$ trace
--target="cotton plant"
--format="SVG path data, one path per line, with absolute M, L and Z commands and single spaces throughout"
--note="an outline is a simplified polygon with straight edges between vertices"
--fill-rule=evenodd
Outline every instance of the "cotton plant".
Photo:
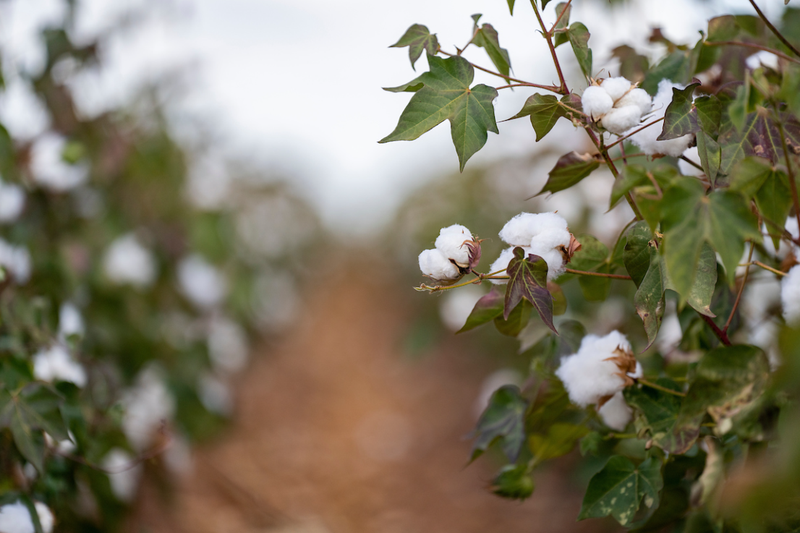
M 753 14 L 713 17 L 694 43 L 674 43 L 657 30 L 649 38 L 667 51 L 655 61 L 628 45 L 612 51 L 615 66 L 594 64 L 592 51 L 590 27 L 571 19 L 573 4 L 532 1 L 525 9 L 533 9 L 542 36 L 540 53 L 553 59 L 554 80 L 538 81 L 513 77 L 510 51 L 503 48 L 496 28 L 475 14 L 466 46 L 450 50 L 425 25 L 413 24 L 393 47 L 407 48 L 412 67 L 425 51 L 428 70 L 407 83 L 387 90 L 411 96 L 393 131 L 378 142 L 413 140 L 448 119 L 460 170 L 505 125 L 497 120 L 495 102 L 508 90 L 525 91 L 528 100 L 508 120 L 531 120 L 531 140 L 542 141 L 558 123 L 565 138 L 571 125 L 589 148 L 562 154 L 548 173 L 538 195 L 560 195 L 603 167 L 613 177 L 590 198 L 596 211 L 607 211 L 624 202 L 631 217 L 606 235 L 597 226 L 611 226 L 608 215 L 593 217 L 588 232 L 572 236 L 569 226 L 580 227 L 573 208 L 559 213 L 523 213 L 512 218 L 498 234 L 505 247 L 485 268 L 466 253 L 481 242 L 458 224 L 441 230 L 440 239 L 454 232 L 452 244 L 421 253 L 419 267 L 428 280 L 416 289 L 436 293 L 485 287 L 458 334 L 491 324 L 502 334 L 519 339 L 531 370 L 524 382 L 497 384 L 473 431 L 472 460 L 492 449 L 491 457 L 504 463 L 490 486 L 497 495 L 520 500 L 532 496 L 537 466 L 575 448 L 604 464 L 590 480 L 578 519 L 612 516 L 626 529 L 688 531 L 705 528 L 763 531 L 798 528 L 796 474 L 776 465 L 800 460 L 800 435 L 778 430 L 800 423 L 795 397 L 800 339 L 800 272 L 797 255 L 800 202 L 796 181 L 800 166 L 800 108 L 798 104 L 800 51 L 786 36 L 800 31 L 800 24 L 789 13 L 776 26 L 752 0 Z M 576 70 L 570 78 L 561 59 L 571 52 Z M 476 48 L 484 48 L 492 65 L 482 65 L 475 58 Z M 757 465 L 746 456 L 754 449 L 766 450 Z M 774 284 L 780 283 L 780 305 L 771 302 Z M 476 69 L 485 77 L 475 84 Z

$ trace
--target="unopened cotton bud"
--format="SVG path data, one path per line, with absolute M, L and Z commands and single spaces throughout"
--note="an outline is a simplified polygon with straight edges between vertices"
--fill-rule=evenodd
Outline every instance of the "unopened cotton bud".
M 608 78 L 603 81 L 600 86 L 606 91 L 611 98 L 615 102 L 624 96 L 631 88 L 631 82 L 623 77 L 616 77 L 614 78 Z
M 639 107 L 635 105 L 621 107 L 615 107 L 602 118 L 601 125 L 607 130 L 613 133 L 622 135 L 625 131 L 639 125 L 642 113 Z
M 470 261 L 470 247 L 466 244 L 473 241 L 473 237 L 470 231 L 462 225 L 455 224 L 446 228 L 442 228 L 435 242 L 435 248 L 439 250 L 446 258 L 454 260 L 458 264 L 466 266 Z
M 606 90 L 599 86 L 590 86 L 585 89 L 581 97 L 583 112 L 596 120 L 612 109 L 614 102 Z
M 643 89 L 639 88 L 635 88 L 631 90 L 618 101 L 617 101 L 616 106 L 620 108 L 630 106 L 637 106 L 640 110 L 641 114 L 649 113 L 652 107 L 652 99 L 648 93 Z
M 418 258 L 420 270 L 423 274 L 436 280 L 446 281 L 460 278 L 460 270 L 438 249 L 427 249 L 420 253 Z

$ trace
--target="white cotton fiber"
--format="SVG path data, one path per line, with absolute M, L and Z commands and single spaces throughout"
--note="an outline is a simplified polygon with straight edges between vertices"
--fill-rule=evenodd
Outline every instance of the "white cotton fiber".
M 630 140 L 642 150 L 647 155 L 661 154 L 678 157 L 688 148 L 694 137 L 692 133 L 670 140 L 658 141 L 657 138 L 661 135 L 663 128 L 663 123 L 658 123 L 646 128 L 631 136 Z M 672 88 L 683 88 L 677 84 L 673 84 L 670 80 L 664 79 L 658 84 L 658 91 L 653 100 L 652 111 L 649 121 L 664 117 L 667 108 L 672 100 Z
M 25 192 L 19 185 L 13 184 L 7 184 L 0 182 L 0 223 L 14 222 L 22 212 L 25 204 Z
M 0 509 L 0 532 L 5 533 L 34 533 L 35 530 L 30 512 L 26 505 L 19 501 L 14 503 L 3 505 Z M 50 509 L 44 504 L 40 502 L 35 502 L 34 507 L 38 515 L 40 524 L 44 533 L 51 533 L 54 525 L 54 518 Z
M 105 470 L 109 471 L 108 476 L 112 491 L 119 500 L 125 502 L 130 502 L 135 498 L 139 482 L 142 472 L 142 465 L 131 466 L 134 460 L 132 456 L 127 452 L 119 448 L 114 448 L 103 458 L 102 465 Z
M 582 107 L 585 114 L 590 116 L 595 120 L 611 110 L 613 106 L 614 102 L 608 92 L 601 87 L 597 86 L 590 86 L 585 89 L 581 97 Z
M 30 254 L 25 246 L 18 246 L 8 243 L 4 240 L 0 238 L 0 264 L 13 279 L 16 284 L 24 284 L 29 280 L 31 273 L 31 259 Z
M 602 127 L 611 132 L 617 134 L 622 134 L 628 130 L 639 126 L 642 113 L 640 109 L 637 105 L 632 105 L 623 107 L 616 107 L 609 112 L 602 118 L 601 123 Z
M 509 263 L 514 256 L 513 251 L 515 247 L 509 247 L 501 252 L 499 256 L 491 265 L 489 269 L 489 273 L 494 273 L 506 269 Z M 506 284 L 508 280 L 504 279 L 491 279 L 490 281 L 494 284 L 500 285 L 501 284 Z M 503 272 L 497 275 L 505 275 L 505 272 Z M 528 248 L 524 248 L 526 251 L 526 255 L 528 252 Z
M 603 88 L 615 103 L 626 94 L 631 89 L 631 82 L 623 77 L 616 77 L 614 78 L 606 78 L 601 84 L 602 90 Z
M 424 275 L 428 276 L 436 280 L 452 280 L 457 279 L 460 275 L 459 269 L 438 249 L 427 249 L 420 253 L 418 259 L 420 269 Z
M 631 346 L 625 336 L 618 331 L 614 331 L 603 337 L 591 335 L 585 336 L 577 353 L 563 358 L 556 374 L 563 382 L 572 402 L 582 407 L 596 403 L 602 398 L 616 393 L 624 388 L 625 380 L 617 374 L 621 371 L 616 364 L 608 359 L 619 355 L 618 348 L 624 352 L 631 353 Z M 630 377 L 638 377 L 641 371 L 637 362 L 637 372 Z
M 473 241 L 472 233 L 465 227 L 461 225 L 455 224 L 446 228 L 442 228 L 435 242 L 435 248 L 444 254 L 446 258 L 455 260 L 459 264 L 465 265 L 469 263 L 469 247 L 465 245 L 465 241 Z
M 62 381 L 71 382 L 80 387 L 85 386 L 87 379 L 86 371 L 82 365 L 73 359 L 66 347 L 60 344 L 56 344 L 50 347 L 40 350 L 33 356 L 34 373 L 34 377 L 39 380 L 51 382 L 54 381 Z
M 223 273 L 201 256 L 196 254 L 192 254 L 182 259 L 178 265 L 177 269 L 178 283 L 182 293 L 198 308 L 211 308 L 221 303 L 227 294 L 228 286 Z
M 800 265 L 796 265 L 790 269 L 786 276 L 781 279 L 781 300 L 784 318 L 789 325 L 798 325 L 800 322 Z
M 106 251 L 103 261 L 103 269 L 106 277 L 113 283 L 123 285 L 130 285 L 139 289 L 148 287 L 155 280 L 156 272 L 156 262 L 151 252 L 140 243 L 138 239 L 132 232 L 118 238 L 112 242 Z
M 537 214 L 524 212 L 517 215 L 507 222 L 499 233 L 500 238 L 509 245 L 516 246 L 529 246 L 533 238 L 545 233 L 551 233 L 560 230 L 567 231 L 567 223 L 565 219 L 556 213 L 539 213 Z
M 564 257 L 560 250 L 540 244 L 534 239 L 531 246 L 526 253 L 540 256 L 547 263 L 548 269 L 548 273 L 547 277 L 548 281 L 552 281 L 562 274 L 565 270 Z
M 58 334 L 60 340 L 64 341 L 69 337 L 75 335 L 82 337 L 85 330 L 83 319 L 80 312 L 75 305 L 69 302 L 65 302 L 61 306 L 59 311 Z
M 625 401 L 622 391 L 617 391 L 598 411 L 605 425 L 614 430 L 621 431 L 625 429 L 632 417 L 632 411 Z
M 652 100 L 649 94 L 644 89 L 636 88 L 629 92 L 618 101 L 616 103 L 616 107 L 637 106 L 642 114 L 646 114 L 651 110 L 652 104 Z

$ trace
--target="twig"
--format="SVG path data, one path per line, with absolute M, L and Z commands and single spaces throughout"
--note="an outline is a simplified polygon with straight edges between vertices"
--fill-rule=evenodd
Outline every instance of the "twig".
M 723 332 L 727 333 L 733 318 L 738 307 L 742 296 L 745 285 L 748 279 L 749 269 L 751 265 L 752 257 L 755 245 L 751 240 L 750 249 L 743 279 L 739 288 L 735 302 L 728 318 L 723 328 Z
M 587 133 L 597 149 L 606 162 L 608 167 L 615 179 L 619 179 L 620 176 L 618 171 L 612 160 L 608 154 L 607 149 L 602 147 L 598 138 L 590 126 L 584 124 L 584 129 Z M 630 192 L 624 193 L 627 201 L 634 213 L 637 220 L 643 220 L 643 217 L 637 205 Z
M 783 59 L 791 62 L 800 64 L 800 60 L 791 57 L 779 51 L 760 45 L 752 43 L 748 43 L 737 41 L 719 41 L 709 42 L 707 41 L 703 43 L 706 46 L 726 46 L 724 45 L 738 46 L 756 49 L 769 52 Z
M 690 160 L 690 159 L 683 155 L 682 154 L 679 158 L 699 170 L 704 171 L 704 170 L 701 166 Z
M 776 109 L 777 120 L 775 122 L 778 128 L 780 136 L 786 164 L 788 177 L 795 213 L 799 228 L 800 226 L 800 200 L 798 197 L 797 185 L 795 181 L 794 177 L 784 130 L 781 118 Z
M 549 86 L 533 83 L 507 76 L 495 71 L 493 71 L 477 65 L 468 61 L 470 65 L 474 68 L 495 76 L 505 79 L 505 80 L 517 83 L 523 86 L 537 88 L 561 94 L 561 92 L 559 88 L 555 86 Z M 458 54 L 453 54 L 445 51 L 440 48 L 438 51 L 444 55 L 451 57 L 458 57 Z
M 732 344 L 727 335 L 727 333 L 719 328 L 712 318 L 698 312 L 700 316 L 712 330 L 719 340 L 726 346 L 731 346 Z
M 757 261 L 752 261 L 750 264 L 758 266 L 775 274 L 782 277 L 787 275 L 786 273 L 779 270 L 773 268 L 765 264 L 760 261 L 756 260 Z M 741 266 L 747 266 L 746 264 L 744 265 L 738 265 Z
M 636 378 L 637 382 L 648 387 L 664 392 L 678 396 L 685 397 L 686 395 L 685 393 L 673 390 L 651 382 L 642 378 Z
M 752 5 L 762 20 L 778 39 L 797 56 L 800 57 L 800 53 L 777 29 L 766 17 L 756 4 L 754 0 L 750 0 L 751 5 Z
M 612 143 L 606 146 L 607 150 L 612 148 L 621 142 L 625 140 L 639 132 L 655 124 L 664 120 L 664 116 L 660 118 L 655 120 L 619 138 Z
M 578 275 L 601 277 L 616 279 L 628 280 L 632 280 L 632 277 L 626 275 L 610 274 L 595 272 L 591 272 L 571 269 L 567 268 L 565 272 Z
M 560 89 L 558 92 L 565 95 L 570 93 L 569 92 L 552 40 L 552 34 L 546 28 L 536 3 L 537 0 L 531 0 L 531 4 L 534 10 L 539 24 L 548 45 L 560 82 Z

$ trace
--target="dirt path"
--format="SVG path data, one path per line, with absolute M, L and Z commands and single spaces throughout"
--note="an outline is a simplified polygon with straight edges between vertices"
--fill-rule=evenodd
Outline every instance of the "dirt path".
M 386 289 L 350 283 L 343 278 L 326 283 L 305 316 L 303 326 L 271 353 L 257 357 L 238 388 L 237 418 L 223 440 L 196 453 L 194 471 L 181 482 L 172 512 L 161 511 L 152 490 L 142 501 L 136 530 L 187 532 L 399 533 L 454 532 L 458 533 L 596 531 L 598 523 L 575 523 L 581 498 L 553 468 L 538 475 L 535 497 L 521 504 L 500 499 L 485 490 L 493 471 L 482 461 L 464 469 L 470 443 L 462 438 L 474 424 L 472 407 L 486 370 L 448 350 L 422 361 L 405 360 L 398 349 L 408 311 L 386 303 Z

